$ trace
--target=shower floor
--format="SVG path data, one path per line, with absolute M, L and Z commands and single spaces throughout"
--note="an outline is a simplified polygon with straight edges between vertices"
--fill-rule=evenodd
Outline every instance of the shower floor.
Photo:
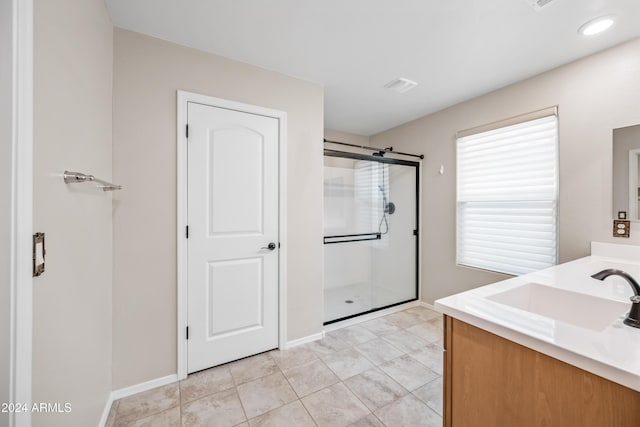
M 377 308 L 387 306 L 392 304 L 410 299 L 415 296 L 413 290 L 407 292 L 400 289 L 391 289 L 387 287 L 373 285 L 370 283 L 365 282 L 363 283 L 355 283 L 337 287 L 329 287 L 324 289 L 324 321 L 326 322 L 358 314 Z M 349 303 L 345 301 L 353 301 Z

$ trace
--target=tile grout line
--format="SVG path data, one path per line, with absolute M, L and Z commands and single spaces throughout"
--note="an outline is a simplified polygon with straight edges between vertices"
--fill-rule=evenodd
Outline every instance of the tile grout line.
M 316 358 L 289 368 L 289 370 L 307 366 L 319 361 L 326 368 L 335 375 L 338 381 L 334 383 L 301 397 L 295 390 L 277 360 L 268 352 L 264 353 L 273 363 L 297 398 L 278 407 L 252 418 L 253 419 L 270 413 L 296 401 L 300 402 L 308 415 L 317 427 L 318 423 L 309 411 L 302 399 L 341 383 L 361 404 L 368 411 L 366 416 L 359 419 L 367 418 L 371 414 L 384 425 L 386 425 L 374 412 L 382 408 L 371 410 L 353 390 L 347 385 L 346 381 L 374 368 L 397 383 L 381 366 L 406 355 L 412 360 L 430 371 L 435 377 L 414 390 L 410 390 L 398 383 L 407 393 L 383 406 L 385 407 L 396 402 L 410 394 L 423 404 L 433 413 L 440 418 L 442 417 L 437 410 L 430 406 L 415 394 L 418 389 L 441 379 L 442 375 L 435 371 L 411 354 L 420 351 L 428 346 L 434 346 L 441 349 L 436 343 L 443 338 L 432 341 L 427 340 L 407 329 L 421 324 L 437 330 L 442 334 L 442 330 L 438 324 L 438 316 L 427 320 L 417 314 L 406 313 L 415 324 L 410 324 L 406 327 L 401 327 L 381 317 L 387 324 L 396 328 L 396 330 L 377 333 L 359 324 L 352 325 L 344 328 L 362 328 L 375 337 L 361 342 L 348 341 L 329 334 L 327 336 L 346 347 L 338 350 L 331 346 L 325 348 L 330 353 L 321 353 L 308 346 L 307 350 Z M 182 403 L 182 381 L 177 381 L 173 383 L 177 389 L 177 404 L 161 410 L 151 412 L 142 417 L 132 418 L 127 422 L 136 422 L 178 408 L 181 426 L 184 420 L 184 406 L 219 393 L 233 389 L 240 403 L 244 418 L 242 423 L 251 421 L 248 417 L 238 390 L 239 385 L 229 366 L 226 367 L 233 385 L 225 389 L 203 395 L 189 402 Z M 333 369 L 327 365 L 323 357 L 328 357 L 347 350 L 354 351 L 372 366 L 354 375 L 341 379 Z M 357 347 L 380 338 L 392 349 L 402 354 L 389 360 L 383 360 L 378 364 L 361 352 Z M 418 349 L 406 352 L 385 339 L 385 337 L 398 332 L 406 332 L 411 336 L 426 343 Z M 121 398 L 114 402 L 114 421 L 125 420 L 127 416 L 118 416 L 122 400 L 127 398 Z M 245 382 L 243 384 L 258 380 L 272 374 L 266 374 Z M 396 317 L 399 324 L 407 318 Z M 254 356 L 250 356 L 241 360 L 249 359 Z M 399 312 L 391 314 L 399 314 L 404 312 Z
M 245 408 L 236 386 L 235 389 L 236 394 L 238 398 L 239 403 L 240 401 L 241 408 L 243 412 L 245 420 L 244 422 L 248 422 L 246 423 L 249 424 L 249 419 L 247 416 Z
M 351 388 L 343 381 L 344 386 L 351 392 L 369 412 L 366 416 L 367 418 L 369 414 L 373 414 L 373 410 L 370 410 L 369 408 Z M 358 375 L 353 375 L 355 376 L 349 377 L 352 378 Z M 361 419 L 364 418 L 366 417 L 362 417 Z
M 283 371 L 282 374 L 285 379 L 291 388 L 298 398 L 297 399 L 300 403 L 312 421 L 316 426 L 317 427 L 319 427 L 318 424 L 315 419 L 311 414 L 308 409 L 304 404 L 304 402 L 302 402 L 302 398 L 295 389 L 294 389 L 286 375 L 285 375 Z M 315 361 L 312 362 L 307 364 L 301 365 L 299 366 L 306 366 L 312 363 L 313 363 L 317 362 Z M 324 363 L 318 357 L 317 361 Z M 313 394 L 312 392 L 308 395 Z
M 169 385 L 176 384 L 178 389 L 178 404 L 169 407 L 164 409 L 149 413 L 141 417 L 134 418 L 126 420 L 128 422 L 132 422 L 140 420 L 151 416 L 156 415 L 174 408 L 178 406 L 181 406 L 180 393 L 179 381 L 165 385 L 149 390 L 150 391 L 161 388 L 166 387 Z M 114 423 L 119 420 L 126 417 L 121 416 L 119 417 L 116 411 L 116 415 L 114 419 Z M 144 393 L 147 391 L 130 396 L 124 398 L 118 399 L 118 402 L 129 397 L 135 396 L 142 393 Z M 118 411 L 120 405 L 118 403 Z
M 414 393 L 416 392 L 410 392 L 410 394 L 411 394 L 423 403 L 432 411 L 437 414 L 441 419 L 442 417 L 443 416 L 439 413 L 426 402 Z M 426 385 L 430 383 L 425 384 Z
M 343 342 L 349 346 L 341 350 L 334 351 L 325 355 L 316 354 L 321 362 L 338 377 L 339 382 L 328 386 L 309 394 L 308 396 L 328 388 L 336 384 L 341 383 L 350 391 L 363 406 L 367 409 L 368 413 L 366 416 L 361 418 L 362 419 L 372 415 L 383 425 L 387 426 L 375 413 L 376 410 L 383 409 L 381 408 L 377 408 L 372 411 L 369 408 L 347 384 L 346 381 L 347 380 L 361 374 L 369 369 L 354 375 L 348 378 L 342 379 L 338 376 L 336 372 L 330 368 L 322 358 L 322 356 L 327 356 L 349 349 L 353 349 L 373 365 L 373 369 L 378 369 L 385 375 L 395 382 L 397 382 L 379 367 L 381 365 L 404 356 L 407 355 L 433 373 L 438 375 L 437 377 L 417 388 L 419 388 L 431 382 L 438 380 L 441 376 L 422 363 L 412 357 L 409 353 L 398 348 L 388 341 L 383 339 L 386 336 L 401 331 L 405 331 L 415 337 L 425 342 L 429 345 L 433 343 L 422 338 L 406 330 L 409 328 L 402 328 L 396 325 L 392 325 L 398 327 L 398 330 L 380 335 L 366 328 L 365 329 L 375 335 L 376 337 L 364 342 L 356 344 L 351 344 L 337 337 L 333 336 L 331 337 Z M 376 339 L 382 339 L 390 346 L 402 354 L 394 358 L 378 364 L 359 351 L 356 347 Z M 398 383 L 402 387 L 407 393 L 383 406 L 384 407 L 388 406 L 409 395 L 412 395 L 425 405 L 428 409 L 440 417 L 440 415 L 419 398 L 413 394 L 414 391 L 408 389 Z M 425 323 L 429 323 L 429 321 L 420 318 L 420 322 L 409 326 L 410 327 Z M 307 411 L 309 413 L 301 397 L 299 399 Z M 311 417 L 314 422 L 315 422 L 315 418 Z
M 264 413 L 250 419 L 247 416 L 245 410 L 245 416 L 247 424 L 251 420 L 270 413 L 287 405 L 296 401 L 300 401 L 306 412 L 308 413 L 307 409 L 302 402 L 300 397 L 291 384 L 288 378 L 285 374 L 283 370 L 278 363 L 277 360 L 270 356 L 276 365 L 280 373 L 296 396 L 296 399 L 292 401 L 283 404 Z M 306 366 L 321 360 L 318 358 L 311 361 L 300 365 L 289 368 L 290 369 Z M 316 426 L 317 424 L 310 413 L 309 415 Z M 310 351 L 317 357 L 317 355 L 311 349 Z M 238 399 L 241 401 L 241 405 L 243 405 L 241 399 Z M 263 376 L 259 378 L 264 378 Z M 244 412 L 244 405 L 243 410 Z
M 233 380 L 233 376 L 230 374 L 232 378 L 233 385 L 231 386 L 214 392 L 208 393 L 188 401 L 184 402 L 180 399 L 180 406 L 187 405 L 199 400 L 209 397 L 210 397 L 216 394 L 236 388 L 235 381 Z M 181 380 L 177 382 L 180 383 L 186 380 Z M 219 368 L 218 367 L 218 366 L 214 367 L 209 369 Z M 182 393 L 182 391 L 180 387 L 180 396 Z
M 249 424 L 249 419 L 248 417 L 238 390 L 238 385 L 236 385 L 235 389 L 243 411 L 246 423 Z M 277 362 L 268 352 L 264 352 L 274 363 L 276 367 L 281 374 L 286 380 L 286 377 L 280 368 Z M 268 374 L 258 378 L 248 381 L 242 384 L 247 384 L 273 374 Z M 263 414 L 260 414 L 250 419 L 255 419 L 272 411 L 268 411 Z M 272 410 L 280 408 L 285 405 L 281 405 L 280 407 L 272 409 Z M 234 382 L 235 384 L 235 377 Z M 232 375 L 233 378 L 233 374 Z

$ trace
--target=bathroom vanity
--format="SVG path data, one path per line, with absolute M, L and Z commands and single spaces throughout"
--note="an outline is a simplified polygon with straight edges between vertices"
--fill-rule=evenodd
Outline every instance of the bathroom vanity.
M 482 287 L 435 301 L 435 308 L 445 314 L 444 426 L 605 426 L 640 427 L 640 329 L 624 325 L 623 321 L 631 306 L 632 289 L 624 279 L 612 276 L 603 281 L 592 279 L 591 275 L 607 268 L 623 270 L 640 280 L 640 248 L 635 246 L 593 243 L 591 256 L 540 271 Z

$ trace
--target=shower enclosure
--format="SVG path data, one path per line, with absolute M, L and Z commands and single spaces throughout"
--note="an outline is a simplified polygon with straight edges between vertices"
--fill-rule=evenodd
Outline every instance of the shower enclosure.
M 329 150 L 324 151 L 324 320 L 326 324 L 415 300 L 418 296 L 418 194 L 419 163 L 383 157 L 379 155 L 368 155 Z

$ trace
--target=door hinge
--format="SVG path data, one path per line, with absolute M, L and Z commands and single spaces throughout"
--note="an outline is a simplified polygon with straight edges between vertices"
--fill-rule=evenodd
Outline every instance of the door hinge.
M 413 230 L 413 235 L 416 236 L 418 236 L 418 230 L 416 229 Z
M 187 123 L 186 128 L 186 137 L 188 140 L 189 134 L 189 126 Z
M 188 240 L 189 236 L 189 227 L 187 224 L 186 229 L 186 237 Z
M 186 340 L 190 339 L 189 338 L 189 326 L 187 326 L 186 329 Z

